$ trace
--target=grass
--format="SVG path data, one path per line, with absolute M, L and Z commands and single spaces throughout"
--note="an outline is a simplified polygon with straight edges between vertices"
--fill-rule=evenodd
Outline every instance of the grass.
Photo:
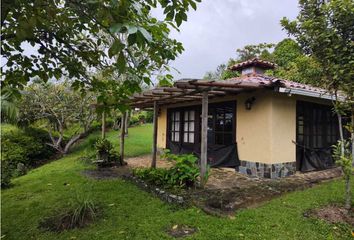
M 2 123 L 0 125 L 1 130 L 1 134 L 5 134 L 10 132 L 13 131 L 20 131 L 19 128 L 14 125 L 10 124 L 6 124 Z
M 129 128 L 128 135 L 125 139 L 125 157 L 133 157 L 147 154 L 151 153 L 152 145 L 152 124 L 146 124 L 138 126 Z M 83 143 L 73 148 L 74 153 L 75 152 L 83 150 L 94 151 L 92 144 L 96 139 L 101 137 L 101 132 L 97 131 L 87 137 Z M 106 138 L 112 142 L 115 150 L 119 151 L 120 131 L 113 130 L 106 133 Z
M 161 201 L 157 198 L 141 190 L 134 185 L 121 179 L 111 180 L 92 180 L 82 175 L 81 171 L 88 167 L 78 159 L 88 147 L 90 139 L 100 135 L 95 133 L 84 141 L 75 151 L 63 158 L 33 170 L 26 175 L 15 179 L 13 188 L 2 191 L 2 215 L 1 222 L 3 239 L 95 239 L 173 239 L 165 233 L 167 229 L 176 224 L 182 224 L 197 228 L 198 232 L 186 239 L 352 239 L 349 226 L 342 224 L 334 226 L 319 220 L 302 217 L 306 210 L 334 202 L 343 201 L 344 185 L 342 180 L 331 181 L 306 190 L 290 193 L 269 202 L 260 207 L 241 211 L 237 213 L 234 219 L 212 217 L 193 207 L 185 209 L 173 207 Z M 89 196 L 92 201 L 100 203 L 103 209 L 102 217 L 96 222 L 85 228 L 56 233 L 41 230 L 37 227 L 42 219 L 49 216 L 58 209 L 65 208 L 78 196 Z M 127 156 L 134 156 L 150 152 L 151 146 L 151 124 L 130 129 L 126 150 Z M 107 134 L 108 138 L 114 141 L 117 147 L 118 133 L 114 131 Z

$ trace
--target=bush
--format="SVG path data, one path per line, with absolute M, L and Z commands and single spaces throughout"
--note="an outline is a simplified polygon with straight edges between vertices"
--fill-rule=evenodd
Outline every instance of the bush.
M 163 156 L 169 160 L 175 161 L 175 165 L 168 169 L 141 168 L 134 170 L 134 175 L 146 181 L 155 185 L 162 186 L 169 188 L 180 188 L 191 187 L 195 185 L 198 179 L 199 175 L 199 168 L 197 162 L 197 157 L 192 154 L 175 155 L 167 153 Z
M 139 119 L 137 115 L 132 115 L 130 118 L 130 123 L 129 121 L 130 126 L 133 126 L 139 124 L 140 120 L 139 122 Z
M 39 165 L 45 160 L 51 157 L 55 152 L 55 150 L 46 144 L 49 141 L 47 132 L 43 130 L 35 128 L 29 128 L 22 130 L 11 131 L 2 135 L 1 147 L 2 151 L 1 154 L 2 158 L 1 159 L 2 187 L 7 187 L 9 184 L 12 176 L 21 175 L 25 173 L 24 169 L 34 167 Z M 21 170 L 17 171 L 17 166 L 21 166 Z
M 147 111 L 146 114 L 146 118 L 145 119 L 147 123 L 152 123 L 153 121 L 153 111 Z
M 95 144 L 96 153 L 98 166 L 101 167 L 105 167 L 114 165 L 118 164 L 122 165 L 123 164 L 118 153 L 114 151 L 112 143 L 109 140 L 105 139 L 98 139 Z
M 55 214 L 53 216 L 42 219 L 39 224 L 39 227 L 46 230 L 55 232 L 59 232 L 76 228 L 82 228 L 90 224 L 95 221 L 98 216 L 101 212 L 100 207 L 95 203 L 91 200 L 86 198 L 79 198 L 77 197 L 75 201 L 70 208 L 66 209 L 61 209 Z

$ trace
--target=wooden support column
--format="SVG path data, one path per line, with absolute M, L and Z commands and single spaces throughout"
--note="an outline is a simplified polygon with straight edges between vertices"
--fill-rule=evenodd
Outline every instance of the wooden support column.
M 153 138 L 152 155 L 152 159 L 151 166 L 152 168 L 156 168 L 157 149 L 157 139 L 158 121 L 158 106 L 157 101 L 154 101 L 153 124 Z
M 202 101 L 202 109 L 201 136 L 201 149 L 200 170 L 201 184 L 203 187 L 206 183 L 207 163 L 207 133 L 208 113 L 208 92 L 206 91 L 201 95 L 203 96 Z
M 121 123 L 120 140 L 120 155 L 121 161 L 123 164 L 124 160 L 124 148 L 125 132 L 125 119 L 127 114 L 128 113 L 124 112 L 121 119 Z

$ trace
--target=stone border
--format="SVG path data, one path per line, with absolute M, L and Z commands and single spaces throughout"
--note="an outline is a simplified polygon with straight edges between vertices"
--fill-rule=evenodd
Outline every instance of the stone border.
M 271 179 L 286 177 L 292 175 L 296 173 L 296 162 L 277 163 L 275 164 L 268 164 L 256 162 L 252 162 L 240 160 L 240 166 L 235 169 L 240 173 L 248 175 L 252 177 L 269 178 L 273 178 Z
M 143 190 L 148 191 L 146 192 L 152 193 L 158 197 L 162 200 L 168 203 L 171 203 L 179 205 L 186 205 L 187 203 L 186 199 L 184 197 L 174 194 L 172 194 L 163 189 L 154 186 L 149 184 L 142 180 L 134 176 L 124 176 L 125 179 L 129 180 Z

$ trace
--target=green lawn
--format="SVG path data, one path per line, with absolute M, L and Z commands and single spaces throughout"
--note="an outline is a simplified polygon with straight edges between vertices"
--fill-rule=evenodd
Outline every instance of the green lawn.
M 86 178 L 81 174 L 82 170 L 89 167 L 78 159 L 88 147 L 88 142 L 100 133 L 95 133 L 82 143 L 74 152 L 63 158 L 33 170 L 28 174 L 13 181 L 15 187 L 2 191 L 2 216 L 1 221 L 3 239 L 93 239 L 171 239 L 164 231 L 175 224 L 184 224 L 198 228 L 198 232 L 187 239 L 352 239 L 347 225 L 332 226 L 322 221 L 302 217 L 303 213 L 308 209 L 320 206 L 328 203 L 342 200 L 344 185 L 342 180 L 329 182 L 304 191 L 294 192 L 273 200 L 255 209 L 244 210 L 236 214 L 235 219 L 219 218 L 207 215 L 196 208 L 179 209 L 165 203 L 145 192 L 140 190 L 134 185 L 123 180 L 102 180 L 98 181 Z M 41 219 L 52 214 L 56 210 L 67 206 L 71 199 L 78 195 L 87 196 L 104 207 L 102 218 L 94 224 L 86 228 L 57 233 L 46 232 L 38 229 L 38 224 Z M 127 156 L 133 156 L 150 152 L 151 146 L 151 124 L 130 129 L 126 150 Z M 118 141 L 118 132 L 110 132 L 107 138 Z

